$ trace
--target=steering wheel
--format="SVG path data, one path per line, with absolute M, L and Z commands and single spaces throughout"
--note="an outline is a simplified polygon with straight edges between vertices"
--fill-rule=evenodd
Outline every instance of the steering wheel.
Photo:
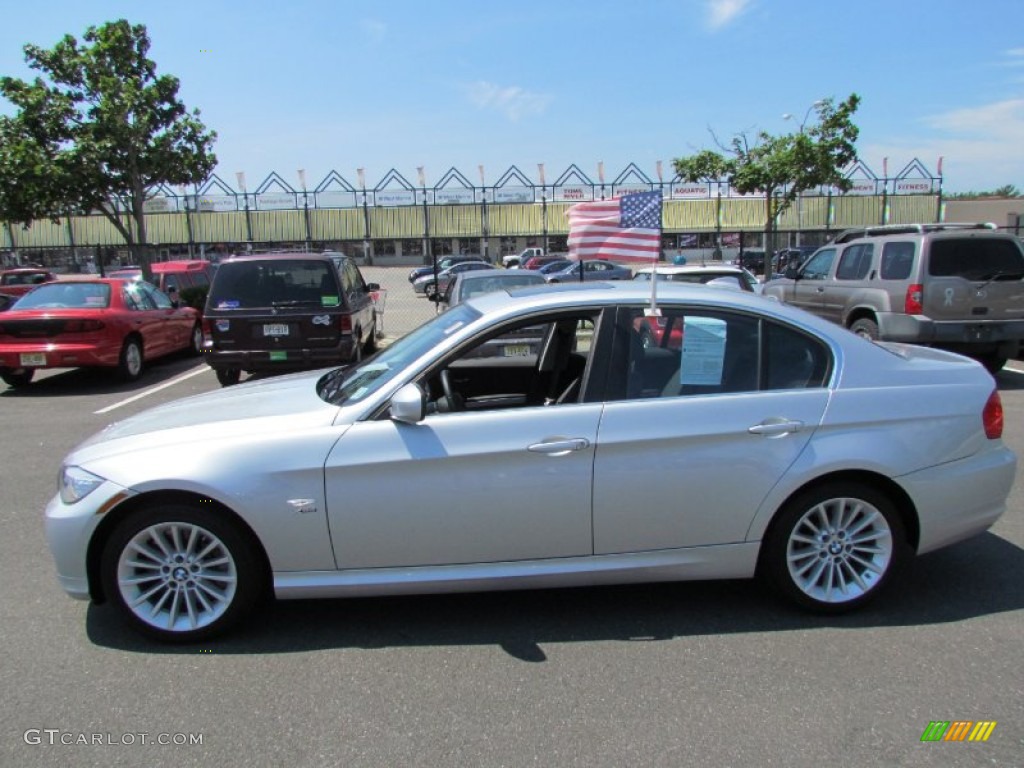
M 460 394 L 455 391 L 451 384 L 449 370 L 446 368 L 441 370 L 440 375 L 440 381 L 444 396 L 444 407 L 438 409 L 447 412 L 459 411 L 463 409 L 463 400 Z

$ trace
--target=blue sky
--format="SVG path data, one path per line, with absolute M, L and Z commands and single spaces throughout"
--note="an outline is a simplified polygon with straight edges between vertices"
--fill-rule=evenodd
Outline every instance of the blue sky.
M 955 192 L 1024 184 L 1024 3 L 1019 0 L 633 0 L 521 0 L 514 2 L 435 0 L 242 2 L 132 2 L 50 0 L 7 4 L 0 16 L 0 74 L 27 76 L 21 47 L 28 41 L 49 48 L 68 32 L 79 38 L 88 26 L 119 18 L 147 25 L 158 70 L 180 77 L 182 98 L 217 134 L 218 173 L 234 185 L 236 171 L 245 171 L 250 191 L 273 170 L 297 187 L 296 169 L 305 168 L 311 187 L 333 169 L 355 184 L 357 167 L 364 167 L 371 186 L 393 168 L 415 183 L 417 166 L 424 166 L 430 184 L 454 165 L 476 184 L 480 163 L 490 184 L 513 164 L 536 180 L 537 162 L 544 162 L 549 183 L 573 162 L 596 181 L 599 160 L 610 180 L 632 162 L 653 178 L 660 159 L 669 177 L 672 158 L 715 146 L 711 131 L 724 140 L 739 132 L 794 130 L 815 99 L 860 94 L 858 153 L 879 174 L 885 157 L 892 176 L 916 158 L 933 171 L 943 155 L 944 190 Z

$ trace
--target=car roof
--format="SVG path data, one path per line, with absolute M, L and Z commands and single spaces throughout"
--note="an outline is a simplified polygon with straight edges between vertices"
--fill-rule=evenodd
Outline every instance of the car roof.
M 160 273 L 176 271 L 200 271 L 208 267 L 212 267 L 213 263 L 208 261 L 200 260 L 169 260 L 171 261 L 155 262 L 151 264 L 151 268 L 154 273 Z
M 636 273 L 649 273 L 656 270 L 660 274 L 696 274 L 716 272 L 719 273 L 746 274 L 746 270 L 733 265 L 716 264 L 714 265 L 660 265 L 653 267 L 643 267 L 635 270 Z
M 538 284 L 543 283 L 543 279 L 537 272 L 529 270 L 518 270 L 506 271 L 496 269 L 492 270 L 479 270 L 459 273 L 457 279 L 463 282 L 468 282 L 478 280 L 487 280 L 492 281 L 496 279 L 515 279 L 520 280 L 525 276 L 533 276 L 541 279 Z
M 221 264 L 265 260 L 293 260 L 320 261 L 333 263 L 333 259 L 337 257 L 332 254 L 286 251 L 288 252 L 271 252 L 233 255 L 222 261 Z
M 511 316 L 534 310 L 556 310 L 563 307 L 579 307 L 592 306 L 596 309 L 611 304 L 648 305 L 651 299 L 651 284 L 647 282 L 627 281 L 593 281 L 584 283 L 565 283 L 538 285 L 534 287 L 516 288 L 513 292 L 499 291 L 472 298 L 468 302 L 486 315 L 491 312 Z M 708 290 L 706 286 L 685 283 L 657 282 L 657 302 L 682 302 L 696 306 L 707 306 L 740 311 L 752 311 L 776 317 L 813 330 L 817 335 L 832 339 L 839 333 L 848 333 L 844 328 L 800 309 L 753 292 Z

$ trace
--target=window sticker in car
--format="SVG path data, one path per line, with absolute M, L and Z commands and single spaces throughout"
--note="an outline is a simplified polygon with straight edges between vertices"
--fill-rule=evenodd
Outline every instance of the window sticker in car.
M 240 307 L 240 300 L 231 300 L 225 299 L 218 302 L 217 308 L 222 309 L 235 309 Z
M 339 296 L 336 295 L 332 296 L 321 296 L 321 305 L 324 307 L 336 307 L 340 305 L 340 300 Z
M 723 372 L 726 340 L 726 324 L 724 320 L 704 317 L 685 317 L 684 322 L 682 356 L 680 370 L 681 384 L 698 386 L 721 385 Z

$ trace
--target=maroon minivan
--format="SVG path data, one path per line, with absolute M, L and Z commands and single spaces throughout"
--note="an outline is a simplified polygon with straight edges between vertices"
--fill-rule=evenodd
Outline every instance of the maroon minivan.
M 208 295 L 203 317 L 204 356 L 224 387 L 238 382 L 242 372 L 277 372 L 316 368 L 356 361 L 376 347 L 376 313 L 370 292 L 380 287 L 373 283 L 367 284 L 355 263 L 350 258 L 308 253 L 269 253 L 235 256 L 220 263 Z

